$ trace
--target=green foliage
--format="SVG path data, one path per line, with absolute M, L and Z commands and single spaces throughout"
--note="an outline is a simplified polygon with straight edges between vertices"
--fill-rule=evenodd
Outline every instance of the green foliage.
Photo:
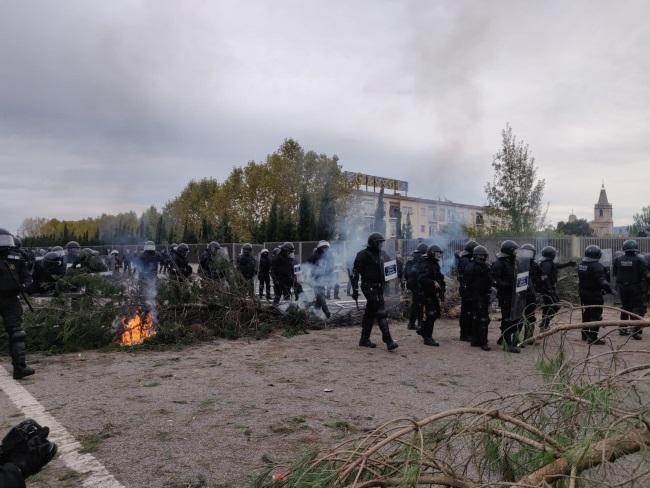
M 542 198 L 545 184 L 545 180 L 537 180 L 536 174 L 537 170 L 534 158 L 529 155 L 529 147 L 521 141 L 517 140 L 508 124 L 502 132 L 502 148 L 493 158 L 492 166 L 494 170 L 493 181 L 485 186 L 488 204 L 488 213 L 494 216 L 501 221 L 501 227 L 505 228 L 515 235 L 520 235 L 534 231 L 541 227 L 542 207 Z
M 561 221 L 557 223 L 556 231 L 561 234 L 567 235 L 586 236 L 593 236 L 593 231 L 586 219 L 578 219 L 573 222 L 566 222 Z
M 640 213 L 635 214 L 633 217 L 634 222 L 629 228 L 629 232 L 631 236 L 636 237 L 647 237 L 650 232 L 650 206 L 642 209 Z
M 309 241 L 317 239 L 316 234 L 316 225 L 314 212 L 311 200 L 306 191 L 303 191 L 300 201 L 298 212 L 298 226 L 297 239 L 303 241 Z

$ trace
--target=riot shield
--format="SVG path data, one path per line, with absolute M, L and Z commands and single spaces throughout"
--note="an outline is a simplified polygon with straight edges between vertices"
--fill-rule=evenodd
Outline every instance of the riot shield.
M 526 293 L 528 289 L 530 281 L 530 263 L 534 256 L 534 254 L 532 250 L 518 248 L 515 253 L 515 275 L 516 273 L 515 285 L 513 289 L 513 296 L 510 317 L 510 321 L 517 321 L 522 318 L 526 304 Z

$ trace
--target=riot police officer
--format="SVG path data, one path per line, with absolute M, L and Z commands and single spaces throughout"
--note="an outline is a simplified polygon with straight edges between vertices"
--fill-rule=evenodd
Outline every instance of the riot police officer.
M 614 266 L 614 273 L 622 305 L 621 308 L 626 311 L 640 316 L 644 316 L 645 301 L 646 297 L 644 292 L 649 281 L 650 283 L 650 274 L 645 259 L 638 255 L 639 250 L 638 243 L 634 240 L 626 240 L 623 245 L 623 250 L 625 254 L 615 261 Z M 635 340 L 641 340 L 641 328 L 636 327 L 628 331 Z M 621 320 L 629 320 L 632 318 L 626 313 L 621 313 Z
M 505 350 L 512 353 L 519 353 L 520 351 L 516 344 L 516 337 L 519 323 L 521 319 L 512 317 L 513 300 L 516 288 L 516 276 L 515 253 L 519 246 L 517 243 L 511 240 L 506 240 L 502 244 L 496 260 L 492 266 L 492 277 L 497 290 L 497 295 L 502 315 L 500 328 L 501 334 L 498 344 L 505 342 Z
M 428 250 L 428 246 L 424 243 L 419 243 L 412 255 L 405 265 L 404 273 L 406 280 L 406 287 L 411 293 L 411 304 L 409 312 L 409 321 L 407 326 L 409 330 L 415 330 L 422 326 L 424 310 L 422 293 L 418 281 L 419 270 Z
M 181 242 L 171 254 L 170 269 L 170 276 L 179 281 L 189 278 L 193 271 L 189 263 L 189 254 L 190 250 L 188 245 Z
M 31 277 L 27 270 L 27 264 L 22 254 L 16 250 L 13 236 L 6 229 L 0 229 L 0 312 L 9 341 L 9 348 L 13 365 L 13 379 L 20 379 L 34 374 L 34 370 L 26 365 L 26 334 L 23 328 L 23 308 L 18 296 L 22 292 L 31 284 Z
M 54 252 L 47 252 L 43 258 L 35 263 L 32 275 L 32 283 L 28 289 L 29 293 L 48 294 L 55 293 L 56 282 L 66 274 L 66 264 L 64 258 L 61 254 Z
M 579 290 L 581 305 L 588 307 L 582 309 L 582 323 L 602 321 L 603 292 L 613 294 L 610 284 L 607 280 L 605 270 L 603 266 L 599 261 L 602 255 L 601 249 L 595 245 L 590 245 L 585 250 L 584 256 L 578 266 Z M 605 343 L 603 340 L 598 338 L 599 327 L 583 327 L 582 332 L 583 338 L 591 344 L 599 345 Z
M 471 341 L 472 322 L 472 306 L 464 278 L 464 272 L 466 267 L 471 261 L 473 253 L 473 249 L 479 245 L 475 240 L 469 240 L 465 245 L 463 250 L 457 256 L 457 277 L 459 284 L 459 292 L 461 299 L 461 309 L 459 318 L 460 336 L 460 340 L 467 342 Z
M 81 251 L 80 244 L 76 241 L 69 241 L 65 246 L 66 257 L 66 261 L 69 266 L 73 268 L 80 267 Z
M 541 275 L 541 283 L 539 291 L 541 295 L 543 305 L 542 314 L 542 322 L 540 326 L 540 330 L 548 330 L 553 316 L 558 312 L 559 308 L 557 304 L 560 300 L 557 292 L 558 270 L 568 267 L 576 267 L 576 261 L 571 261 L 561 264 L 555 264 L 557 253 L 555 248 L 551 246 L 547 246 L 542 249 L 542 258 L 539 264 Z
M 257 274 L 257 262 L 252 254 L 253 248 L 249 242 L 243 245 L 241 253 L 237 259 L 237 268 L 246 281 L 246 291 L 250 296 L 254 296 L 254 278 Z
M 98 273 L 107 271 L 108 269 L 106 265 L 101 258 L 98 251 L 89 248 L 85 248 L 81 250 L 79 259 L 78 263 L 82 272 L 94 273 Z
M 520 247 L 532 252 L 532 257 L 529 264 L 529 279 L 528 288 L 526 291 L 526 303 L 524 311 L 524 319 L 520 324 L 520 334 L 522 327 L 524 330 L 524 340 L 530 338 L 534 333 L 536 323 L 537 301 L 537 291 L 542 289 L 542 272 L 540 266 L 535 260 L 537 249 L 533 244 L 527 243 Z
M 384 271 L 384 256 L 381 249 L 385 240 L 381 233 L 371 233 L 368 239 L 367 247 L 358 253 L 355 259 L 351 279 L 352 291 L 352 298 L 358 301 L 359 291 L 359 281 L 361 277 L 361 289 L 367 301 L 362 322 L 362 331 L 359 346 L 373 348 L 377 346 L 370 340 L 370 336 L 376 319 L 382 334 L 382 339 L 390 352 L 399 346 L 392 338 L 390 333 L 384 301 L 385 276 Z
M 230 264 L 226 258 L 222 253 L 222 247 L 217 241 L 211 241 L 206 248 L 201 254 L 199 261 L 199 274 L 202 278 L 210 280 L 222 280 L 228 277 Z
M 266 291 L 266 299 L 271 301 L 271 279 L 270 275 L 271 265 L 271 257 L 268 249 L 264 248 L 260 253 L 258 266 L 259 296 L 261 300 L 264 296 L 264 291 Z
M 464 280 L 466 288 L 466 292 L 472 306 L 472 337 L 471 346 L 480 348 L 485 351 L 492 349 L 488 346 L 488 327 L 490 322 L 489 309 L 492 286 L 492 280 L 490 267 L 487 263 L 488 253 L 487 249 L 480 245 L 473 248 L 472 255 L 472 261 L 465 266 L 464 275 Z
M 148 280 L 154 280 L 157 278 L 159 266 L 163 259 L 161 255 L 157 252 L 155 244 L 153 241 L 146 241 L 143 247 L 143 251 L 138 257 L 140 273 L 141 278 Z
M 423 324 L 418 334 L 422 336 L 424 344 L 428 346 L 439 346 L 438 342 L 434 340 L 432 336 L 435 320 L 441 316 L 441 308 L 440 301 L 444 301 L 446 288 L 445 279 L 440 268 L 440 261 L 442 257 L 443 251 L 439 246 L 434 244 L 428 248 L 425 258 L 420 261 L 418 276 L 418 283 L 423 300 L 425 319 Z
M 271 268 L 274 281 L 277 285 L 277 290 L 274 297 L 274 304 L 278 304 L 281 298 L 287 300 L 291 300 L 291 290 L 296 284 L 296 279 L 294 269 L 294 265 L 295 249 L 292 243 L 286 242 L 280 246 L 279 251 L 272 261 Z
M 320 308 L 328 319 L 331 315 L 327 305 L 326 291 L 332 280 L 334 272 L 334 263 L 332 255 L 330 253 L 330 246 L 329 241 L 321 240 L 312 254 L 307 260 L 308 266 L 306 265 L 307 277 L 314 291 L 315 297 L 314 306 L 318 311 Z

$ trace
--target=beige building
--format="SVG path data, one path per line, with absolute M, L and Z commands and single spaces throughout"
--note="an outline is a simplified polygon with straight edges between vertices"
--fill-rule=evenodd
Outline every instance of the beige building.
M 600 237 L 613 235 L 614 230 L 613 221 L 613 207 L 611 203 L 609 203 L 605 188 L 603 183 L 598 200 L 594 207 L 594 220 L 589 223 L 594 232 L 594 235 Z
M 402 227 L 410 219 L 413 238 L 430 238 L 441 232 L 457 230 L 461 231 L 464 226 L 471 227 L 481 227 L 486 225 L 485 221 L 484 208 L 480 206 L 456 203 L 444 200 L 434 200 L 414 197 L 403 195 L 398 192 L 389 190 L 384 195 L 385 227 L 384 235 L 389 238 L 396 237 L 398 216 L 401 211 Z M 350 199 L 346 221 L 348 238 L 357 238 L 362 239 L 372 229 L 380 191 L 367 191 L 359 189 L 353 192 Z

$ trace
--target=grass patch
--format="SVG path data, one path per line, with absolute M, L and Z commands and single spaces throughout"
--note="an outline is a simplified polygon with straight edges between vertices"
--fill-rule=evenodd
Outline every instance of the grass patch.
M 109 423 L 104 425 L 100 431 L 92 433 L 85 434 L 80 437 L 81 448 L 79 452 L 82 454 L 96 452 L 104 440 L 114 436 L 116 433 L 115 427 Z
M 273 433 L 282 434 L 289 434 L 294 433 L 298 431 L 307 429 L 309 428 L 304 417 L 294 417 L 272 424 L 269 428 Z

